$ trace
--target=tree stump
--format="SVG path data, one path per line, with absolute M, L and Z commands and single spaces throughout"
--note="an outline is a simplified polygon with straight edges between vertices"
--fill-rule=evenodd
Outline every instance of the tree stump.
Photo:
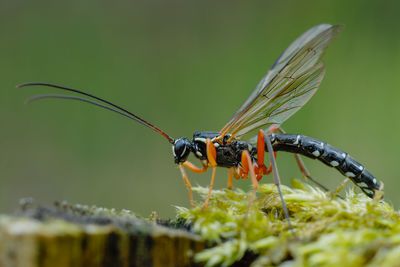
M 92 267 L 109 266 L 122 267 L 145 266 L 195 266 L 192 259 L 195 252 L 202 250 L 205 246 L 204 242 L 197 236 L 183 230 L 159 225 L 138 217 L 126 210 L 118 211 L 80 205 L 70 205 L 66 203 L 57 203 L 51 207 L 35 206 L 28 202 L 16 215 L 0 215 L 0 267 L 65 267 L 76 266 Z

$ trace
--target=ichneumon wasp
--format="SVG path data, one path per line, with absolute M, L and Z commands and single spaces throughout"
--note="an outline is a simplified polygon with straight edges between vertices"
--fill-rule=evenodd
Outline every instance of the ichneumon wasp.
M 368 196 L 375 199 L 383 198 L 383 183 L 379 182 L 368 170 L 346 153 L 325 143 L 313 138 L 297 134 L 286 134 L 279 126 L 287 119 L 302 107 L 317 91 L 324 76 L 324 66 L 321 59 L 327 47 L 340 31 L 341 27 L 336 25 L 322 24 L 310 29 L 297 38 L 281 55 L 272 66 L 268 73 L 264 76 L 250 96 L 230 120 L 219 132 L 200 131 L 195 132 L 191 140 L 183 137 L 175 139 L 159 128 L 122 107 L 88 93 L 75 89 L 48 83 L 35 82 L 22 84 L 18 87 L 35 86 L 46 86 L 67 91 L 81 95 L 59 95 L 49 94 L 32 96 L 29 100 L 54 99 L 64 99 L 85 102 L 115 112 L 148 127 L 162 136 L 172 145 L 172 150 L 175 162 L 179 167 L 184 181 L 189 193 L 189 199 L 192 204 L 192 193 L 191 184 L 186 173 L 185 168 L 197 173 L 205 172 L 208 168 L 212 169 L 211 181 L 209 187 L 209 194 L 203 206 L 207 206 L 210 198 L 216 173 L 216 167 L 223 167 L 228 168 L 228 188 L 232 188 L 232 178 L 251 178 L 255 190 L 261 177 L 272 172 L 281 198 L 286 217 L 289 218 L 280 188 L 280 183 L 275 161 L 275 155 L 277 151 L 284 151 L 294 153 L 298 164 L 303 174 L 311 178 L 299 155 L 304 156 L 321 161 L 327 165 L 335 168 L 352 181 Z M 258 129 L 258 135 L 250 141 L 241 140 L 242 136 L 253 131 Z M 188 161 L 188 156 L 192 153 L 200 161 L 202 166 L 198 167 Z M 271 164 L 267 168 L 264 162 L 265 151 L 269 153 Z

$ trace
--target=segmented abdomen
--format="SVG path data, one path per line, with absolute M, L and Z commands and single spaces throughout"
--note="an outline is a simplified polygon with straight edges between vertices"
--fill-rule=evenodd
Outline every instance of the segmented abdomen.
M 382 198 L 383 183 L 378 181 L 363 165 L 359 163 L 346 153 L 328 144 L 310 137 L 302 135 L 282 134 L 271 134 L 269 137 L 275 151 L 284 151 L 299 154 L 313 159 L 317 159 L 327 165 L 335 168 L 345 176 L 349 178 L 368 196 L 372 198 Z

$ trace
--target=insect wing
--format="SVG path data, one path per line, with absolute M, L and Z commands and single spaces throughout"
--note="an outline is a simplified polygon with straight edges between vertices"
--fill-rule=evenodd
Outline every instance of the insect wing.
M 234 136 L 239 137 L 255 129 L 268 126 L 272 124 L 281 124 L 299 109 L 311 98 L 318 88 L 324 76 L 324 67 L 321 61 L 323 53 L 329 44 L 341 29 L 342 27 L 325 24 L 321 24 L 314 27 L 307 31 L 292 43 L 275 62 L 268 73 L 259 83 L 251 95 L 220 132 L 222 136 L 230 133 Z

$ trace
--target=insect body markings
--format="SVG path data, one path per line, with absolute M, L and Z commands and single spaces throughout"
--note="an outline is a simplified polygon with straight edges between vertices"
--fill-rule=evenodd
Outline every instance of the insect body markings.
M 372 198 L 381 198 L 380 194 L 382 194 L 383 187 L 383 183 L 378 181 L 365 167 L 354 159 L 348 154 L 328 144 L 307 136 L 302 135 L 282 134 L 271 134 L 269 137 L 273 146 L 274 151 L 283 151 L 300 154 L 307 157 L 321 161 L 328 166 L 333 167 L 351 180 L 368 196 Z
M 257 153 L 256 149 L 249 143 L 244 141 L 238 140 L 233 140 L 229 142 L 224 142 L 220 143 L 215 140 L 219 135 L 219 132 L 203 131 L 196 131 L 193 136 L 192 142 L 185 138 L 178 138 L 173 147 L 175 157 L 174 158 L 176 163 L 181 163 L 186 162 L 189 155 L 189 153 L 182 153 L 177 156 L 177 151 L 181 150 L 185 150 L 190 151 L 195 155 L 195 157 L 202 161 L 208 161 L 207 154 L 207 140 L 214 140 L 212 143 L 216 150 L 216 161 L 219 167 L 224 167 L 228 168 L 233 167 L 238 167 L 241 162 L 241 156 L 243 151 L 248 151 L 251 157 L 252 161 L 256 160 L 255 154 Z M 181 146 L 186 146 L 186 149 L 181 149 Z
M 306 136 L 298 134 L 277 134 L 273 133 L 264 137 L 269 139 L 275 151 L 283 151 L 302 155 L 312 159 L 317 159 L 326 165 L 334 168 L 354 182 L 365 194 L 371 198 L 379 198 L 383 188 L 383 183 L 379 182 L 365 167 L 354 159 L 347 153 L 328 144 L 319 140 Z M 252 163 L 257 167 L 257 149 L 247 142 L 238 140 L 234 140 L 228 143 L 219 144 L 216 140 L 213 144 L 216 150 L 216 159 L 218 166 L 229 168 L 239 168 L 241 163 L 241 156 L 243 151 L 247 151 L 252 159 Z M 213 140 L 220 135 L 216 132 L 199 131 L 194 133 L 192 142 L 185 138 L 177 139 L 178 146 L 174 148 L 178 151 L 184 151 L 177 156 L 175 151 L 175 163 L 186 162 L 190 150 L 198 159 L 207 161 L 206 142 L 207 139 Z M 183 144 L 187 145 L 184 149 L 180 148 Z M 268 151 L 267 145 L 264 150 Z
M 361 165 L 346 153 L 318 140 L 301 135 L 280 134 L 272 133 L 265 134 L 264 129 L 268 129 L 273 125 L 280 125 L 307 103 L 318 89 L 325 73 L 322 57 L 328 46 L 342 29 L 339 25 L 322 24 L 313 27 L 301 35 L 285 50 L 258 84 L 247 100 L 242 105 L 220 131 L 216 132 L 206 131 L 195 132 L 191 140 L 184 137 L 175 139 L 159 128 L 126 109 L 111 102 L 80 90 L 54 84 L 37 82 L 23 84 L 18 87 L 37 86 L 46 86 L 80 95 L 63 95 L 49 94 L 33 96 L 30 100 L 55 99 L 73 100 L 90 104 L 114 112 L 139 123 L 152 130 L 167 140 L 171 145 L 175 163 L 179 166 L 182 176 L 189 193 L 189 199 L 192 200 L 191 185 L 185 170 L 187 169 L 197 173 L 205 172 L 208 168 L 212 168 L 212 172 L 208 196 L 203 206 L 208 205 L 214 183 L 216 167 L 223 167 L 228 168 L 228 188 L 232 187 L 232 177 L 241 178 L 250 177 L 255 190 L 260 179 L 272 171 L 282 201 L 282 205 L 289 223 L 289 216 L 282 195 L 274 155 L 278 151 L 284 151 L 301 155 L 321 161 L 327 165 L 335 168 L 355 183 L 368 196 L 374 198 L 382 197 L 383 183 L 380 182 Z M 254 130 L 258 130 L 257 141 L 244 141 L 240 139 Z M 187 160 L 191 153 L 200 161 L 202 167 L 198 167 Z M 270 155 L 270 164 L 267 168 L 264 163 L 264 155 L 267 150 Z

